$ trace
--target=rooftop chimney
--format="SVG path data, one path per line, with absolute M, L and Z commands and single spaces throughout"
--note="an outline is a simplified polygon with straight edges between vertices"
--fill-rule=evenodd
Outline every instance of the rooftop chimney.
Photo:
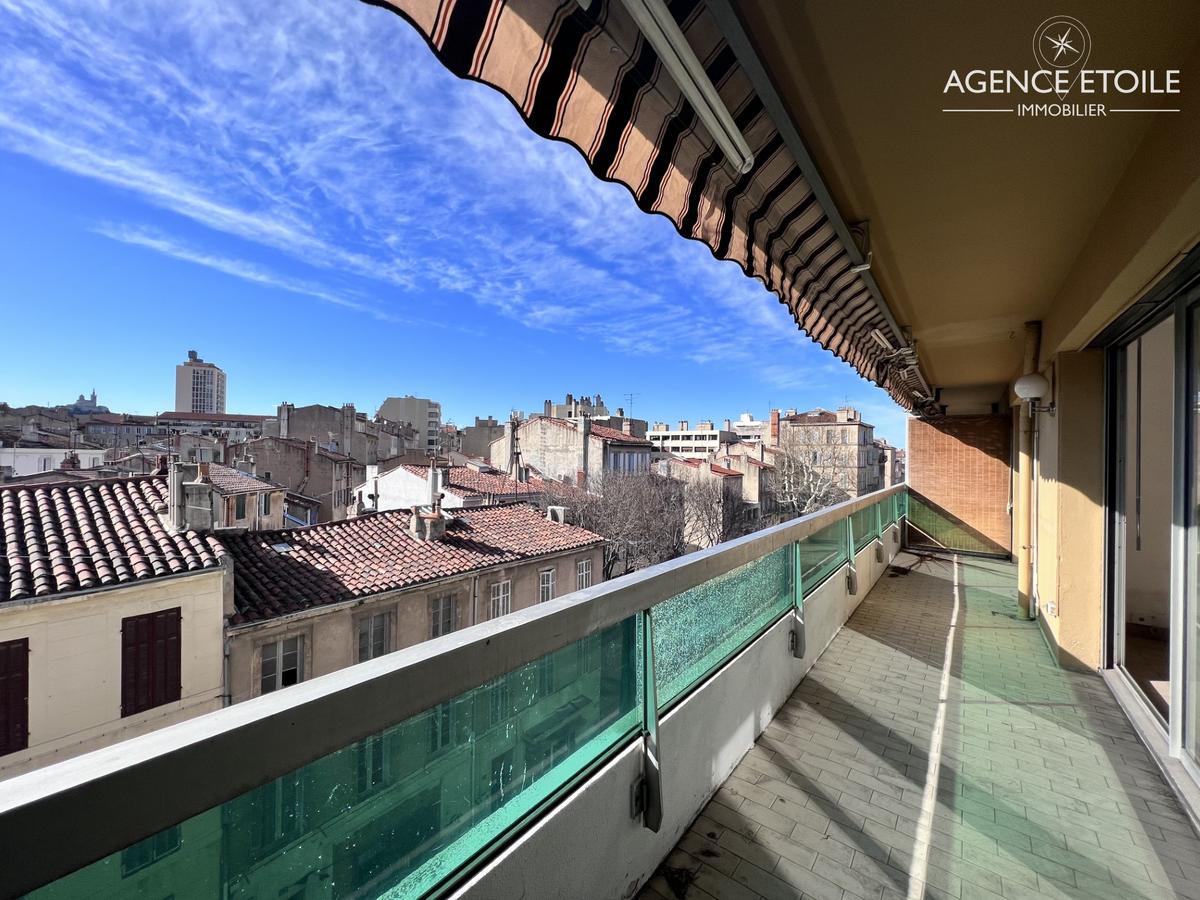
M 728 431 L 732 431 L 732 423 L 731 419 L 727 418 L 723 420 L 723 430 Z
M 425 506 L 413 508 L 410 515 L 409 532 L 416 540 L 423 542 L 435 542 L 441 540 L 445 533 L 447 524 L 447 516 L 440 509 L 440 499 L 437 505 L 430 507 Z
M 206 531 L 215 528 L 214 494 L 208 475 L 208 463 L 171 463 L 168 483 L 169 491 L 169 516 L 168 523 L 171 529 L 177 531 Z
M 780 438 L 780 411 L 774 408 L 770 413 L 769 438 L 772 446 L 778 446 Z
M 689 431 L 689 424 L 688 420 L 679 420 L 678 425 L 678 431 Z

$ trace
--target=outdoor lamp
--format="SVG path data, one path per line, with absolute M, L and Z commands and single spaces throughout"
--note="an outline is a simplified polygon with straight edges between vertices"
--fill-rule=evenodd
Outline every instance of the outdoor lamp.
M 1013 391 L 1020 400 L 1030 404 L 1030 413 L 1047 412 L 1053 415 L 1055 411 L 1055 405 L 1053 401 L 1044 406 L 1038 406 L 1037 401 L 1051 393 L 1051 387 L 1049 381 L 1039 373 L 1032 373 L 1021 376 L 1013 385 Z

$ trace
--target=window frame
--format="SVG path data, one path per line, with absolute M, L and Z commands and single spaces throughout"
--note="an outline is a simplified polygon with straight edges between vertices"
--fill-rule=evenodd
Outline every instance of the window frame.
M 538 571 L 538 602 L 543 603 L 554 599 L 556 591 L 556 567 L 544 568 Z
M 241 492 L 234 497 L 234 516 L 235 520 L 240 520 L 246 518 L 247 511 L 246 494 Z
M 370 610 L 355 619 L 355 646 L 356 662 L 360 663 L 374 659 L 392 652 L 392 634 L 393 610 Z M 367 631 L 367 648 L 370 654 L 363 657 L 363 638 L 364 626 Z M 377 643 L 381 646 L 377 653 L 374 648 Z
M 511 578 L 497 581 L 491 583 L 489 589 L 489 619 L 494 619 L 500 616 L 509 614 L 512 610 L 512 601 L 511 592 L 512 583 Z
M 369 736 L 357 743 L 355 781 L 357 796 L 361 798 L 375 793 L 387 784 L 389 774 L 388 751 L 388 736 L 383 733 Z
M 448 593 L 429 598 L 429 628 L 430 640 L 452 633 L 457 630 L 458 606 L 456 593 Z M 443 623 L 448 614 L 449 628 L 443 628 Z
M 120 866 L 122 879 L 128 877 L 161 860 L 179 850 L 182 844 L 181 824 L 177 824 L 122 849 Z M 148 856 L 140 860 L 134 858 L 134 852 L 145 848 L 149 850 Z
M 576 561 L 576 565 L 577 585 L 576 590 L 583 590 L 592 586 L 592 557 L 585 557 Z
M 258 696 L 270 693 L 301 683 L 305 680 L 307 635 L 303 633 L 290 633 L 263 641 L 258 648 L 257 658 L 259 663 L 258 680 Z M 282 684 L 285 670 L 282 663 L 288 652 L 284 645 L 292 641 L 296 641 L 296 680 L 288 684 Z M 272 676 L 275 685 L 268 689 L 264 689 L 266 677 L 265 672 L 268 648 L 273 648 L 272 659 L 274 670 Z

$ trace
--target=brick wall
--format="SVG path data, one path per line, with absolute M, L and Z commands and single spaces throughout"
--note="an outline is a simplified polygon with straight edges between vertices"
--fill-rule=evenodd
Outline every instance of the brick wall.
M 1011 550 L 1011 519 L 1008 509 L 1011 479 L 1011 417 L 1007 414 L 992 415 L 950 416 L 926 420 L 911 418 L 908 425 L 908 484 L 915 494 L 910 505 L 909 542 L 915 546 L 932 545 L 967 551 L 1008 554 Z

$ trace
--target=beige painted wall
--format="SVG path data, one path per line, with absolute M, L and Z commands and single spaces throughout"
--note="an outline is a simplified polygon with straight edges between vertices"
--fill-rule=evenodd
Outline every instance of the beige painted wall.
M 1062 666 L 1093 670 L 1100 666 L 1103 625 L 1104 571 L 1104 361 L 1100 350 L 1058 354 L 1051 370 L 1043 373 L 1053 377 L 1056 415 L 1038 414 L 1039 447 L 1036 519 L 1038 555 L 1035 575 L 1041 612 L 1039 620 Z
M 0 641 L 29 638 L 29 748 L 0 758 L 0 777 L 7 777 L 173 723 L 220 707 L 223 679 L 224 569 L 215 569 L 71 597 L 8 605 L 0 610 Z M 121 718 L 121 619 L 175 607 L 182 608 L 181 700 L 127 717 Z
M 537 604 L 540 572 L 551 567 L 556 571 L 556 598 L 576 590 L 577 562 L 584 559 L 592 560 L 592 584 L 600 583 L 603 571 L 602 548 L 595 548 L 536 558 L 511 566 L 501 567 L 415 589 L 372 596 L 361 601 L 335 605 L 257 625 L 230 629 L 230 693 L 235 704 L 258 695 L 261 664 L 258 650 L 263 644 L 295 635 L 304 635 L 304 679 L 326 674 L 357 663 L 357 621 L 379 612 L 391 612 L 390 649 L 402 649 L 430 638 L 429 599 L 452 593 L 458 597 L 456 630 L 488 619 L 491 584 L 511 579 L 511 603 L 513 611 Z M 475 594 L 474 611 L 470 601 Z

